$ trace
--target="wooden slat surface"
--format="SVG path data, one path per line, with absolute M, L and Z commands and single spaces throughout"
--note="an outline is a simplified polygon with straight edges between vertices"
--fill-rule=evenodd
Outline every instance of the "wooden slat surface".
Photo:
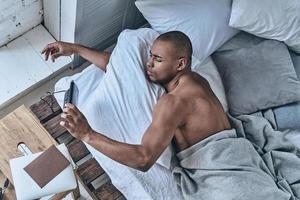
M 67 145 L 73 141 L 74 140 L 76 139 L 68 132 L 65 133 L 60 136 L 61 137 L 56 138 L 57 142 L 60 144 L 65 143 L 63 144 Z
M 100 200 L 113 200 L 119 198 L 122 194 L 115 188 L 111 182 L 107 182 L 100 187 L 94 191 L 95 196 Z
M 74 162 L 76 162 L 88 155 L 90 153 L 86 147 L 83 142 L 77 139 L 76 139 L 69 144 L 67 146 L 68 149 L 72 158 L 73 158 Z
M 59 125 L 60 118 L 60 114 L 62 111 L 59 106 L 53 95 L 44 98 L 48 103 L 41 101 L 31 106 L 30 108 L 34 114 L 38 117 L 41 122 L 46 129 L 51 135 L 54 138 L 60 143 L 64 142 L 66 143 L 71 156 L 75 163 L 77 162 L 85 157 L 90 153 L 82 141 L 72 138 L 72 140 L 68 140 L 69 136 L 72 137 L 63 127 Z M 94 158 L 90 158 L 90 159 L 81 164 L 76 171 L 77 174 L 81 183 L 84 184 L 84 187 L 93 198 L 94 199 L 114 200 L 122 197 L 122 194 L 112 185 L 110 181 L 105 183 L 98 188 L 93 188 L 91 183 L 96 179 L 105 173 L 99 164 Z M 49 106 L 52 105 L 52 111 Z
M 30 106 L 31 111 L 35 114 L 38 119 L 43 123 L 47 121 L 52 118 L 58 114 L 62 112 L 62 111 L 55 98 L 53 95 L 50 95 L 45 97 L 41 100 L 38 102 Z
M 99 164 L 94 158 L 91 158 L 84 163 L 79 166 L 77 170 L 79 176 L 85 184 L 89 184 L 98 177 L 104 173 L 104 171 Z
M 57 138 L 66 132 L 68 131 L 65 128 L 59 124 L 61 119 L 61 117 L 59 113 L 58 115 L 54 117 L 48 121 L 44 123 L 43 124 L 43 125 L 50 135 L 55 139 Z

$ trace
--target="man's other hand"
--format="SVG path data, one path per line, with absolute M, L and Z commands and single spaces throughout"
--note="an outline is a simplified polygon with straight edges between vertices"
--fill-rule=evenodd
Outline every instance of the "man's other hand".
M 75 53 L 75 44 L 58 41 L 58 42 L 51 43 L 47 45 L 44 48 L 41 53 L 44 54 L 45 54 L 45 60 L 47 61 L 49 57 L 50 55 L 51 57 L 52 62 L 55 62 L 56 61 L 54 60 L 61 56 L 69 56 Z
M 73 105 L 68 103 L 64 109 L 62 114 L 61 115 L 61 120 L 60 125 L 66 128 L 72 136 L 80 140 L 87 140 L 92 132 L 92 130 L 87 120 L 83 114 L 79 111 L 77 107 Z

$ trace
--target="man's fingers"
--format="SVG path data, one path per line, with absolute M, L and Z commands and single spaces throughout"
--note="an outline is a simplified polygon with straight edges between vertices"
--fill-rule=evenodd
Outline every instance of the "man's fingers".
M 58 55 L 59 50 L 57 42 L 53 42 L 55 43 L 51 43 L 45 46 L 41 52 L 41 54 L 45 54 L 45 60 L 47 61 L 49 57 L 50 54 L 51 56 L 52 62 L 55 62 L 55 59 L 61 55 Z
M 72 109 L 76 108 L 75 107 L 73 104 L 69 103 L 67 103 L 66 106 Z
M 51 54 L 51 58 L 53 62 L 55 62 L 55 58 L 56 59 L 62 55 L 62 54 L 58 52 L 56 53 Z
M 41 54 L 43 54 L 48 51 L 49 51 L 50 47 L 49 48 L 49 44 L 45 46 L 41 52 Z
M 66 107 L 72 109 L 70 110 L 74 110 L 72 111 L 74 112 L 76 116 L 81 115 L 82 115 L 84 119 L 85 117 L 75 105 L 68 103 L 67 102 Z
M 77 116 L 79 114 L 72 109 L 67 107 L 65 109 L 64 107 L 64 111 L 63 109 L 64 113 L 74 116 Z
M 50 47 L 50 44 L 48 44 L 42 49 L 41 54 L 45 53 Z
M 49 55 L 52 55 L 58 52 L 59 51 L 55 48 L 54 48 L 50 49 L 50 51 L 48 52 L 48 56 L 49 58 Z M 51 59 L 52 61 L 54 60 L 52 59 Z M 48 61 L 48 57 L 47 59 Z
M 47 44 L 46 48 L 45 46 L 41 52 L 41 54 L 43 54 L 49 49 Z
M 47 50 L 45 53 L 45 60 L 47 61 L 49 57 L 49 55 L 51 52 L 51 50 Z
M 64 127 L 69 130 L 71 130 L 71 126 L 67 121 L 63 120 L 61 120 L 60 123 L 60 125 Z
M 74 105 L 69 103 L 68 104 L 67 102 L 66 107 L 71 109 L 75 111 L 76 113 L 81 114 L 80 110 Z
M 56 42 L 52 43 L 50 43 L 45 46 L 41 52 L 42 55 L 44 53 L 48 50 L 56 47 Z
M 45 53 L 45 60 L 47 61 L 49 57 L 50 54 L 53 54 L 57 52 L 57 49 L 55 48 L 49 48 L 44 51 L 42 52 Z
M 67 129 L 70 133 L 74 132 L 74 129 L 75 125 L 63 119 L 60 121 L 60 125 Z
M 64 120 L 68 122 L 70 124 L 75 124 L 74 121 L 74 119 L 72 115 L 64 113 L 62 113 L 61 116 L 62 120 Z

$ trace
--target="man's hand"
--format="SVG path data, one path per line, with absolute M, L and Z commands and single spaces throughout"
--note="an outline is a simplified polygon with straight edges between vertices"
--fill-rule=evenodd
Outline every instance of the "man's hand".
M 73 54 L 79 55 L 80 56 L 90 62 L 94 64 L 98 67 L 105 72 L 106 72 L 106 67 L 109 61 L 111 53 L 107 52 L 99 52 L 98 50 L 83 46 L 79 44 L 76 44 L 64 42 L 59 41 L 59 42 L 50 43 L 43 49 L 41 53 L 46 55 L 45 56 L 45 60 L 48 60 L 49 56 L 51 56 L 51 60 L 54 62 L 58 57 L 63 56 L 69 56 Z
M 76 44 L 69 43 L 58 41 L 60 42 L 56 42 L 48 44 L 42 51 L 42 52 L 40 53 L 45 54 L 45 60 L 47 61 L 49 57 L 50 55 L 51 57 L 52 62 L 55 62 L 56 61 L 54 60 L 61 56 L 69 56 L 75 53 L 75 50 Z
M 71 135 L 80 140 L 88 141 L 89 137 L 92 133 L 92 130 L 85 117 L 78 109 L 78 108 L 71 104 L 66 104 L 66 106 L 64 109 L 62 114 L 61 115 L 62 121 L 61 119 L 60 125 L 64 127 L 69 131 Z

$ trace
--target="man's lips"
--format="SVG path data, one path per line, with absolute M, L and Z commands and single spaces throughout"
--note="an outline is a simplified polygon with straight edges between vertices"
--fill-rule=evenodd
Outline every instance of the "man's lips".
M 147 73 L 150 77 L 151 76 L 154 74 L 148 70 L 147 69 Z

